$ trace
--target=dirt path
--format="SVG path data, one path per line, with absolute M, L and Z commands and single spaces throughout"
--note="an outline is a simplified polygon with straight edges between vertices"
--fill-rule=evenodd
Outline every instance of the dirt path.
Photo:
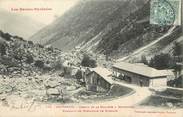
M 106 102 L 101 102 L 106 105 L 108 104 L 115 103 L 125 106 L 134 106 L 136 105 L 145 99 L 152 94 L 151 91 L 149 91 L 148 87 L 140 87 L 136 85 L 124 83 L 122 82 L 114 81 L 114 83 L 130 88 L 134 90 L 136 92 L 134 93 L 133 94 L 120 97 L 117 99 Z

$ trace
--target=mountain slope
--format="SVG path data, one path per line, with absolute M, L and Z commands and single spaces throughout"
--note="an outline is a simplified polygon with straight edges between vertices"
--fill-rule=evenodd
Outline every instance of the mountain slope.
M 141 52 L 140 52 L 133 58 L 140 58 L 141 55 L 146 55 L 150 56 L 158 52 L 159 50 L 164 48 L 168 46 L 168 44 L 172 43 L 178 34 L 179 30 L 176 34 L 168 36 L 165 40 L 163 36 L 167 33 L 172 26 L 167 26 L 161 27 L 157 25 L 153 25 L 149 23 L 150 9 L 150 0 L 115 0 L 111 1 L 107 0 L 98 1 L 92 0 L 86 0 L 81 2 L 53 23 L 46 27 L 41 30 L 33 36 L 30 39 L 36 42 L 47 45 L 52 45 L 56 47 L 66 51 L 74 49 L 74 47 L 79 46 L 81 50 L 90 51 L 97 53 L 105 54 L 114 58 L 121 58 L 129 55 L 141 48 L 146 47 L 146 45 L 150 45 L 146 48 Z M 161 40 L 157 40 L 161 38 Z M 157 42 L 154 44 L 152 43 Z M 148 52 L 146 50 L 147 48 Z
M 155 40 L 148 44 L 136 50 L 132 53 L 127 56 L 124 57 L 117 60 L 118 61 L 131 61 L 135 60 L 136 61 L 140 61 L 140 60 L 142 56 L 146 56 L 149 59 L 156 54 L 165 53 L 169 53 L 169 55 L 172 51 L 174 44 L 175 41 L 181 43 L 182 39 L 183 38 L 179 38 L 181 35 L 180 30 L 181 32 L 180 27 L 174 26 L 173 27 L 169 29 L 167 33 L 161 36 Z
M 114 27 L 116 26 L 128 16 L 136 10 L 142 7 L 147 0 L 116 0 L 110 1 L 102 0 L 98 1 L 92 0 L 84 0 L 86 1 L 81 1 L 81 2 L 52 24 L 45 28 L 44 28 L 33 36 L 33 37 L 29 38 L 35 42 L 38 42 L 42 44 L 51 44 L 56 47 L 64 50 L 68 50 L 72 49 L 79 44 L 83 43 L 84 44 L 91 40 L 95 37 L 101 33 L 103 34 L 100 37 L 101 39 L 104 34 L 102 33 L 106 33 Z
M 24 40 L 23 38 L 18 36 L 14 36 L 8 33 L 4 33 L 3 31 L 0 31 L 0 69 L 1 69 L 0 73 L 2 76 L 3 72 L 2 69 L 6 70 L 6 73 L 11 74 L 15 71 L 21 72 L 21 74 L 27 72 L 25 73 L 29 73 L 29 75 L 32 75 L 33 71 L 35 73 L 41 72 L 43 73 L 45 69 L 46 72 L 52 70 L 57 70 L 57 68 L 61 67 L 61 65 L 62 63 L 60 58 L 59 57 L 63 53 L 59 50 L 54 48 L 47 48 L 39 44 L 35 44 L 31 41 Z

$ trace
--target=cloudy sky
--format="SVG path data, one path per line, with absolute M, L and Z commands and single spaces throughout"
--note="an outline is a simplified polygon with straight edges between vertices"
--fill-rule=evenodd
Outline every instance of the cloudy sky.
M 16 14 L 20 14 L 26 16 L 27 16 L 35 20 L 44 24 L 48 24 L 52 22 L 53 20 L 59 16 L 60 16 L 69 9 L 76 4 L 80 0 L 0 0 L 0 10 L 5 10 L 12 13 Z M 53 10 L 39 11 L 39 12 L 32 10 L 34 11 L 12 11 L 12 9 L 18 9 L 21 8 L 30 8 L 28 9 L 37 8 L 50 8 Z

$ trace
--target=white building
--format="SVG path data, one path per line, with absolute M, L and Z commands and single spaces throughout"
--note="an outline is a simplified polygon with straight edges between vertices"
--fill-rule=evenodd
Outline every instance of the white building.
M 119 63 L 118 63 L 114 65 L 113 66 L 113 76 L 117 77 L 121 76 L 120 77 L 130 83 L 135 84 L 142 86 L 154 87 L 165 86 L 167 85 L 167 79 L 171 77 L 174 77 L 173 72 L 165 70 L 158 70 L 144 65 L 134 64 L 127 63 L 123 62 Z

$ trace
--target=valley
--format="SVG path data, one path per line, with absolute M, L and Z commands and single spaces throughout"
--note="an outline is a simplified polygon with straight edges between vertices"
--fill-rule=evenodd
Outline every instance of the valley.
M 60 107 L 66 106 L 63 111 L 72 113 L 77 112 L 74 106 L 77 106 L 85 112 L 100 112 L 96 109 L 86 110 L 92 105 L 96 106 L 100 104 L 97 108 L 103 108 L 106 113 L 119 112 L 110 108 L 117 106 L 121 109 L 127 109 L 127 116 L 131 113 L 137 113 L 139 108 L 145 109 L 150 108 L 157 110 L 161 109 L 168 112 L 172 108 L 178 111 L 183 108 L 182 104 L 183 72 L 182 68 L 183 56 L 183 46 L 182 25 L 159 25 L 150 23 L 150 10 L 151 0 L 102 0 L 98 1 L 94 0 L 81 0 L 64 14 L 58 17 L 50 24 L 44 27 L 40 24 L 29 21 L 33 25 L 22 28 L 23 22 L 21 26 L 12 25 L 8 31 L 4 28 L 0 29 L 0 104 L 3 109 L 11 109 L 17 111 L 22 110 L 27 112 L 50 109 L 54 112 Z M 7 16 L 8 22 L 12 20 L 11 16 Z M 13 34 L 19 29 L 19 35 Z M 57 109 L 50 108 L 52 106 L 56 107 Z M 4 14 L 0 12 L 0 16 Z

